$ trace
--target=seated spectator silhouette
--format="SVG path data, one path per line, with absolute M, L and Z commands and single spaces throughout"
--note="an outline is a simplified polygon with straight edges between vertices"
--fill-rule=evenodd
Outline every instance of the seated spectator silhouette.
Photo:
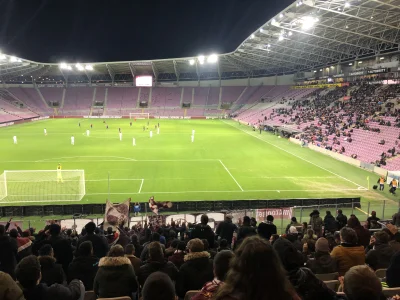
M 93 282 L 98 270 L 98 258 L 93 255 L 93 249 L 91 241 L 86 241 L 81 243 L 75 254 L 75 257 L 69 266 L 67 276 L 67 281 L 70 282 L 74 279 L 78 279 L 82 281 L 87 292 L 93 290 Z
M 41 277 L 41 267 L 38 258 L 32 255 L 24 258 L 20 261 L 16 268 L 16 277 L 26 300 L 76 300 L 80 299 L 81 294 L 85 292 L 84 287 L 78 280 L 72 280 L 68 287 L 58 284 L 54 284 L 48 287 L 46 284 L 40 283 Z
M 400 287 L 400 275 L 399 277 L 400 271 L 400 252 L 397 252 L 392 258 L 389 266 L 386 271 L 386 282 L 390 288 L 399 287 Z
M 107 256 L 100 259 L 98 271 L 94 280 L 94 293 L 100 298 L 109 298 L 127 296 L 131 297 L 137 291 L 138 287 L 134 270 L 130 261 L 128 258 L 124 257 L 124 250 L 121 245 L 112 246 Z
M 319 238 L 316 243 L 315 246 L 316 251 L 314 255 L 314 259 L 308 259 L 306 266 L 308 268 L 315 274 L 324 274 L 333 273 L 337 271 L 337 263 L 335 259 L 330 256 L 330 250 L 328 240 L 325 238 Z
M 340 232 L 340 236 L 341 244 L 333 249 L 331 253 L 332 258 L 336 260 L 338 264 L 338 271 L 340 276 L 343 276 L 351 267 L 359 265 L 363 265 L 365 262 L 365 256 L 364 247 L 359 245 L 357 236 L 356 232 L 352 229 L 348 227 L 343 227 Z
M 219 288 L 215 298 L 217 300 L 245 300 L 249 299 L 266 300 L 286 300 L 299 299 L 296 293 L 285 275 L 282 265 L 276 252 L 266 240 L 257 236 L 253 236 L 245 239 L 238 248 L 230 263 L 230 269 L 223 285 Z
M 168 258 L 169 261 L 173 263 L 179 269 L 184 262 L 184 256 L 186 255 L 185 251 L 186 247 L 186 243 L 182 241 L 181 240 L 178 244 L 177 248 L 174 253 L 170 256 Z
M 229 269 L 229 264 L 231 260 L 234 256 L 233 252 L 229 250 L 223 250 L 218 253 L 215 257 L 213 262 L 214 274 L 214 278 L 212 281 L 208 282 L 204 285 L 199 293 L 192 297 L 192 300 L 203 300 L 212 298 L 217 291 L 223 284 L 226 278 L 227 273 Z
M 154 272 L 148 277 L 143 287 L 142 292 L 142 300 L 176 300 L 174 285 L 170 277 L 166 274 L 162 272 Z
M 304 261 L 302 254 L 298 251 L 291 242 L 284 238 L 280 238 L 275 242 L 273 247 L 278 254 L 281 262 L 287 273 L 287 277 L 295 289 L 297 294 L 304 300 L 319 299 L 335 299 L 336 293 L 327 287 L 322 281 L 315 277 L 315 276 L 310 269 L 303 267 Z
M 86 234 L 79 239 L 78 242 L 78 248 L 81 243 L 82 243 L 86 241 L 90 241 L 92 243 L 93 249 L 93 255 L 99 259 L 107 255 L 108 248 L 108 244 L 106 239 L 103 235 L 99 235 L 95 234 L 96 226 L 97 225 L 93 222 L 89 222 L 89 223 L 85 225 L 85 228 Z
M 173 254 L 177 248 L 179 241 L 180 240 L 174 239 L 173 239 L 170 244 L 170 245 L 165 251 L 165 257 L 167 258 Z
M 364 247 L 364 248 L 368 247 L 368 246 L 370 242 L 370 235 L 371 237 L 369 230 L 362 226 L 360 222 L 356 216 L 352 215 L 351 216 L 348 220 L 347 226 L 355 231 L 357 236 L 358 242 L 358 244 Z
M 133 244 L 129 244 L 125 246 L 125 257 L 129 258 L 134 269 L 136 275 L 138 274 L 140 267 L 142 263 L 140 259 L 141 258 L 136 257 L 135 254 L 135 248 Z
M 367 252 L 365 261 L 367 265 L 369 265 L 373 270 L 382 269 L 387 269 L 390 263 L 392 256 L 396 253 L 395 249 L 390 246 L 389 243 L 390 237 L 385 231 L 379 231 L 374 233 L 373 237 L 371 239 L 371 245 L 365 250 L 368 250 L 371 246 L 371 249 Z
M 197 290 L 201 289 L 206 282 L 210 281 L 214 278 L 213 273 L 213 263 L 210 259 L 210 254 L 206 251 L 204 251 L 204 247 L 203 242 L 199 239 L 192 239 L 187 243 L 187 248 L 189 252 L 184 258 L 185 262 L 180 268 L 178 278 L 176 284 L 176 292 L 179 297 L 183 298 L 188 290 Z
M 149 242 L 144 243 L 142 252 L 140 258 L 142 262 L 145 262 L 148 258 L 149 255 L 148 250 L 148 246 L 149 246 L 151 242 L 159 242 L 160 244 L 160 239 L 161 237 L 159 233 L 157 232 L 155 232 L 151 234 L 151 237 Z M 161 245 L 163 253 L 165 252 L 165 247 L 162 243 Z
M 41 266 L 41 275 L 42 273 L 41 283 L 47 284 L 49 286 L 55 283 L 62 284 L 66 281 L 66 277 L 62 267 L 60 264 L 56 263 L 56 258 L 55 260 L 54 255 L 53 248 L 48 244 L 42 246 L 39 250 L 39 255 L 38 259 Z
M 146 280 L 152 273 L 157 272 L 161 272 L 165 273 L 170 277 L 172 281 L 176 281 L 179 272 L 177 268 L 173 263 L 169 261 L 165 261 L 163 251 L 160 242 L 151 242 L 147 248 L 149 254 L 149 258 L 143 266 L 141 266 L 137 275 L 138 279 L 140 285 L 143 286 Z
M 368 266 L 362 265 L 351 267 L 345 275 L 343 281 L 343 290 L 346 297 L 339 296 L 337 299 L 355 300 L 375 300 L 386 299 L 382 293 L 382 287 L 381 283 L 379 279 L 371 269 Z

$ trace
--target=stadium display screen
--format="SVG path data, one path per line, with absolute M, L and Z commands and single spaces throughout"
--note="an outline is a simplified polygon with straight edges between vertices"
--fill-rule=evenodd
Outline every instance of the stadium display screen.
M 135 80 L 136 84 L 136 86 L 141 87 L 151 87 L 152 85 L 153 80 L 152 76 L 136 76 Z

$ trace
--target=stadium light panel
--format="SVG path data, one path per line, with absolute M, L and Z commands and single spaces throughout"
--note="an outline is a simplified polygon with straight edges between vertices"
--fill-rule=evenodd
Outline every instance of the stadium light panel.
M 283 14 L 281 13 L 279 16 L 279 18 L 283 18 Z
M 303 30 L 307 30 L 311 28 L 315 25 L 316 22 L 318 22 L 318 18 L 315 18 L 311 16 L 305 16 L 301 18 L 302 28 Z
M 77 63 L 75 66 L 79 71 L 83 71 L 84 69 L 84 68 L 81 64 Z
M 380 60 L 384 60 L 385 58 L 384 57 L 380 57 Z
M 284 39 L 283 35 L 280 35 L 278 39 L 280 41 L 282 41 Z
M 268 44 L 267 47 L 270 48 L 271 46 L 272 45 Z
M 344 6 L 346 7 L 344 8 L 347 8 L 351 6 L 349 2 L 346 2 Z
M 315 70 L 312 72 L 316 73 L 318 71 Z
M 204 64 L 205 56 L 204 55 L 200 55 L 199 57 L 198 55 L 198 59 L 200 64 Z
M 255 35 L 253 33 L 251 36 L 251 39 L 254 39 L 255 37 Z
M 265 31 L 261 28 L 260 27 L 260 32 L 263 33 Z
M 91 65 L 87 65 L 86 64 L 85 69 L 91 71 L 93 70 L 93 66 Z
M 11 57 L 9 58 L 10 62 L 16 62 L 17 60 L 17 58 L 13 56 L 9 56 Z
M 321 72 L 324 70 L 322 69 L 318 70 Z
M 194 59 L 190 59 L 189 62 L 190 65 L 194 65 L 195 64 L 195 60 Z
M 334 69 L 334 66 L 331 66 L 331 69 Z
M 208 56 L 207 61 L 209 63 L 216 63 L 218 60 L 218 56 L 215 54 L 210 54 L 212 55 Z
M 352 66 L 354 64 L 350 63 L 349 62 L 349 66 Z
M 364 62 L 360 61 L 359 60 L 358 64 L 362 64 Z
M 293 34 L 290 30 L 288 34 L 289 36 L 293 36 L 291 35 Z
M 0 53 L 0 60 L 2 60 L 6 59 L 6 55 Z

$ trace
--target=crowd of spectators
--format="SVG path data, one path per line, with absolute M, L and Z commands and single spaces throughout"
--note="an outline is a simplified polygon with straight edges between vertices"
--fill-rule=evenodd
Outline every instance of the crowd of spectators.
M 137 224 L 131 228 L 104 228 L 90 221 L 79 234 L 54 223 L 37 232 L 31 228 L 23 232 L 20 228 L 8 230 L 10 223 L 6 226 L 0 225 L 0 300 L 28 300 L 45 299 L 74 300 L 83 299 L 86 291 L 92 291 L 97 298 L 107 298 L 127 296 L 133 299 L 184 299 L 188 291 L 196 291 L 190 298 L 195 300 L 210 299 L 236 300 L 255 299 L 353 299 L 382 299 L 383 287 L 400 287 L 400 234 L 396 226 L 400 226 L 400 212 L 394 215 L 391 223 L 382 228 L 379 218 L 374 213 L 367 219 L 366 226 L 362 226 L 357 217 L 352 214 L 348 219 L 340 209 L 335 216 L 328 210 L 323 218 L 316 209 L 310 215 L 310 223 L 299 223 L 294 216 L 282 235 L 278 235 L 273 216 L 269 215 L 264 222 L 257 223 L 256 219 L 246 216 L 237 224 L 232 223 L 232 217 L 228 214 L 223 222 L 219 223 L 215 231 L 209 226 L 207 215 L 202 215 L 200 224 L 177 225 L 173 222 L 168 225 Z M 336 274 L 340 284 L 341 293 L 323 281 L 320 274 Z M 384 282 L 373 273 L 379 269 L 386 269 Z M 375 231 L 372 235 L 367 228 Z

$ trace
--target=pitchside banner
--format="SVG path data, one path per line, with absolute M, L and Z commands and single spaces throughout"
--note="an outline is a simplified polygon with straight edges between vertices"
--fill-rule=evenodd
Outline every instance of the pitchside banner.
M 277 208 L 261 209 L 257 209 L 256 218 L 258 222 L 265 221 L 267 216 L 270 215 L 277 219 L 291 219 L 292 217 L 292 212 L 293 208 L 291 207 L 285 207 L 283 208 Z
M 128 224 L 129 213 L 129 209 L 131 198 L 130 198 L 119 204 L 112 204 L 108 199 L 106 202 L 106 206 L 104 222 L 104 228 L 106 229 L 109 227 L 118 227 L 122 225 Z

